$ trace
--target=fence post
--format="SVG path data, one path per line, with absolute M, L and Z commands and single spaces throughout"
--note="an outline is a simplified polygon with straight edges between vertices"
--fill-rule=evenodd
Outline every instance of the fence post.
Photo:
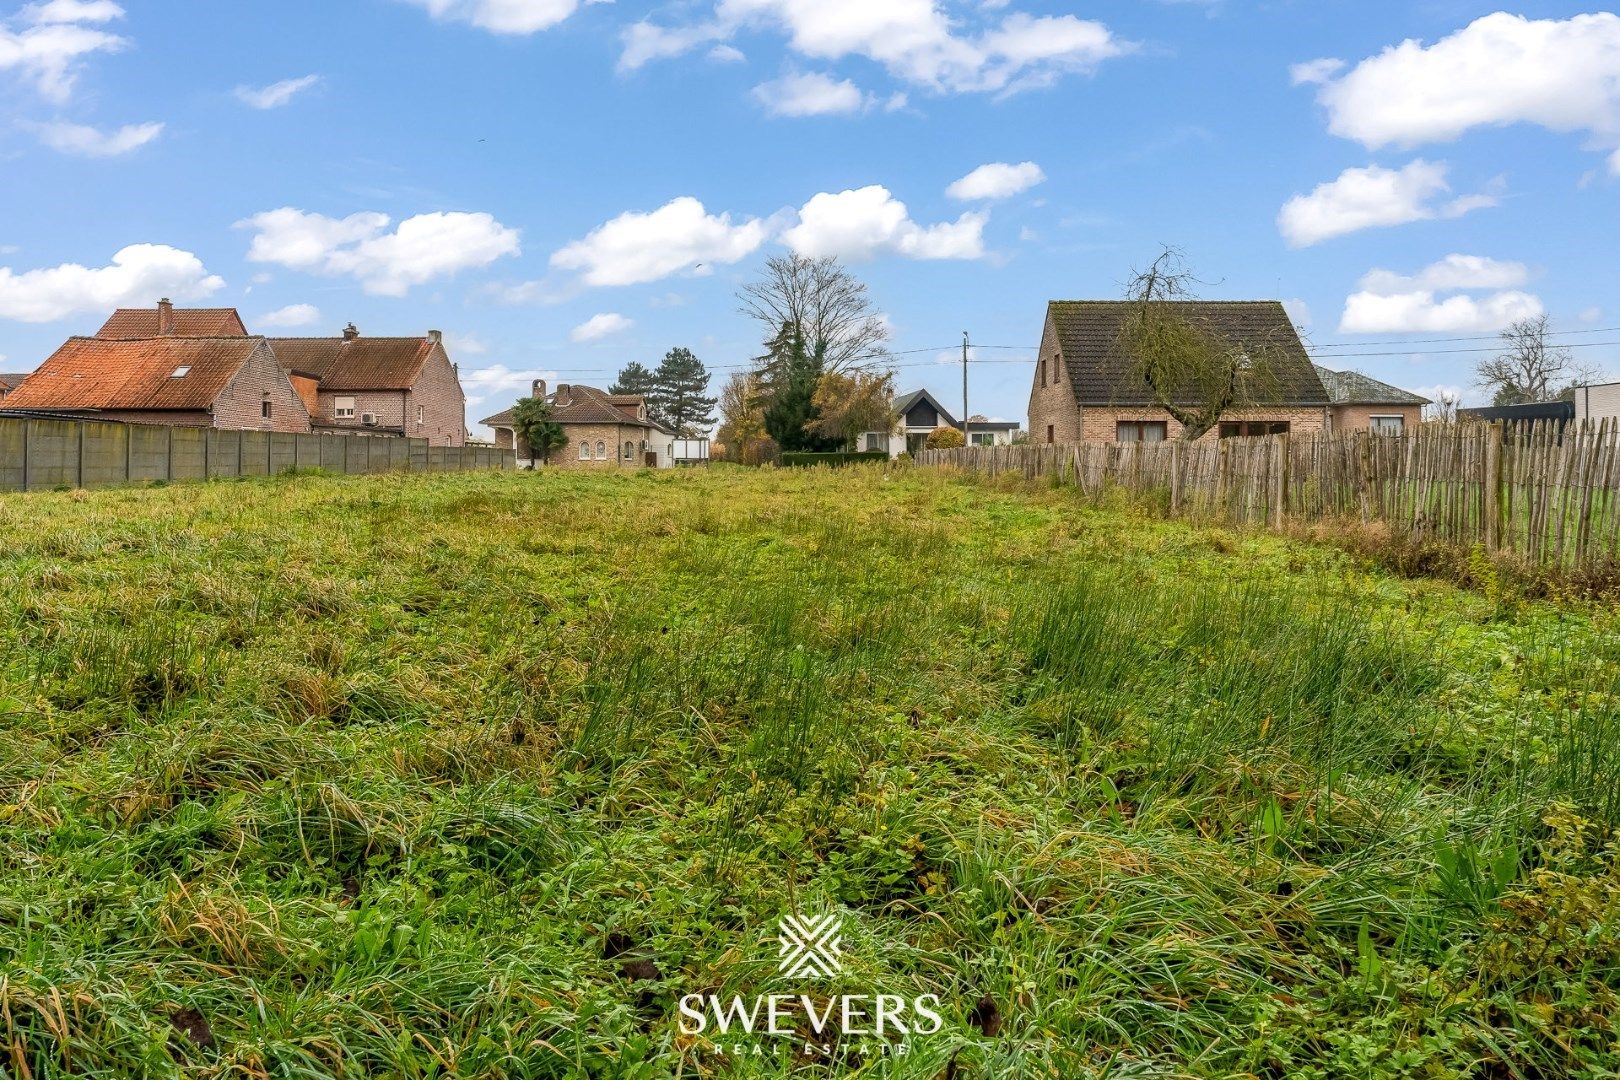
M 1502 533 L 1501 502 L 1504 425 L 1500 420 L 1491 424 L 1486 443 L 1484 489 L 1485 544 L 1487 551 L 1494 552 L 1500 550 Z
M 1274 436 L 1277 459 L 1273 472 L 1272 523 L 1274 529 L 1279 531 L 1283 528 L 1287 506 L 1289 454 L 1289 435 L 1285 432 Z

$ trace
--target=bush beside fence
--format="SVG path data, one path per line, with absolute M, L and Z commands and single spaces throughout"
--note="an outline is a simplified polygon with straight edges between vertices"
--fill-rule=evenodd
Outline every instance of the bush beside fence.
M 867 452 L 838 452 L 826 453 L 786 452 L 781 455 L 780 464 L 785 467 L 805 467 L 817 465 L 841 465 L 872 462 L 885 462 L 889 460 L 889 453 L 881 451 Z
M 1114 487 L 1161 498 L 1170 514 L 1280 527 L 1286 523 L 1347 519 L 1384 523 L 1397 532 L 1460 546 L 1517 554 L 1534 563 L 1576 568 L 1620 562 L 1620 424 L 1558 428 L 1549 424 L 1506 429 L 1500 424 L 1426 425 L 1400 436 L 1360 432 L 1232 438 L 1213 443 L 1043 445 L 922 451 L 915 456 L 920 466 L 949 466 L 988 476 L 1011 474 L 1074 485 L 1092 497 Z
M 0 417 L 0 491 L 47 490 L 63 487 L 84 488 L 153 481 L 176 481 L 226 477 L 275 475 L 290 469 L 314 469 L 354 474 L 395 470 L 424 472 L 515 468 L 515 453 L 490 447 L 431 447 L 426 440 L 343 435 L 279 433 L 70 420 Z

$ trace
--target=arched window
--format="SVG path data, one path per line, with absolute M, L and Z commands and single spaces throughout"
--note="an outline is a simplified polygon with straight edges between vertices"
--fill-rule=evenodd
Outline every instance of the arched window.
M 632 460 L 634 456 L 634 444 L 630 441 L 626 441 L 623 450 L 623 456 L 625 460 Z
M 604 441 L 598 440 L 596 444 L 596 458 L 599 460 L 606 460 L 606 451 Z
M 588 442 L 582 441 L 579 448 L 579 460 L 589 460 L 590 454 L 590 450 Z

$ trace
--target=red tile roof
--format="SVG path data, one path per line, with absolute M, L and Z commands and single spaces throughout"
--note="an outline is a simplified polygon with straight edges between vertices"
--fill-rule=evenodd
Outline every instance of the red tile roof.
M 414 386 L 436 343 L 429 337 L 391 338 L 358 336 L 354 338 L 277 338 L 269 341 L 284 370 L 306 373 L 318 378 L 321 391 L 409 390 Z
M 643 397 L 634 395 L 611 395 L 597 388 L 578 384 L 562 384 L 546 399 L 553 406 L 551 419 L 560 424 L 590 424 L 611 423 L 665 430 L 655 422 L 637 419 L 633 402 L 639 404 L 645 401 Z M 512 410 L 508 409 L 482 421 L 485 426 L 510 426 L 512 422 Z
M 214 337 L 247 336 L 245 325 L 235 308 L 174 308 L 173 313 L 173 335 L 187 337 Z M 158 310 L 154 307 L 116 310 L 95 336 L 102 339 L 123 340 L 158 337 L 160 332 Z
M 69 339 L 42 366 L 5 397 L 6 409 L 73 410 L 192 410 L 208 408 L 257 349 L 268 347 L 263 337 L 164 337 L 134 340 L 77 337 Z M 183 376 L 175 377 L 176 370 L 187 369 Z

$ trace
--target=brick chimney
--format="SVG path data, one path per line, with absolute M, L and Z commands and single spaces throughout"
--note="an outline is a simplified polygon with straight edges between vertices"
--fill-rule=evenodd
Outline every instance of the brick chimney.
M 345 328 L 343 332 L 343 339 L 347 341 L 351 341 L 355 339 L 359 336 L 359 332 L 355 324 L 351 322 Z
M 571 389 L 570 384 L 564 384 L 560 383 L 557 387 L 555 400 L 555 404 L 561 406 L 565 406 L 571 403 L 571 398 L 570 393 Z
M 531 393 L 532 398 L 543 399 L 546 395 L 546 382 L 542 379 L 537 379 L 532 382 Z
M 168 298 L 162 298 L 157 302 L 158 322 L 158 333 L 163 336 L 173 335 L 175 331 L 174 315 L 172 301 Z
M 443 337 L 441 330 L 428 330 L 427 337 L 429 341 L 435 344 L 442 344 Z

